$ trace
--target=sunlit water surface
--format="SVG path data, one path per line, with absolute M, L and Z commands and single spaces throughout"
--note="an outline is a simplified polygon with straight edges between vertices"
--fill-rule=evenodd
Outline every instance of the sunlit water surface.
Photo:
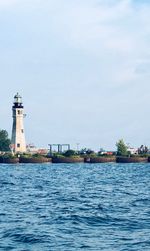
M 0 250 L 31 251 L 63 251 L 84 250 L 129 251 L 133 250 L 138 251 L 150 251 L 150 164 L 39 164 L 29 164 L 23 165 L 0 165 Z

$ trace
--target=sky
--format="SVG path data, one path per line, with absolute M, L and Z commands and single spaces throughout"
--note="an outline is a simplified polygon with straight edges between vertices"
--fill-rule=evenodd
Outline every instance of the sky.
M 150 1 L 138 0 L 0 0 L 0 102 L 0 129 L 6 129 L 11 137 L 12 119 L 12 105 L 14 95 L 18 92 L 22 95 L 26 114 L 25 125 L 26 143 L 33 143 L 39 147 L 48 147 L 48 143 L 70 143 L 72 148 L 76 148 L 79 142 L 79 148 L 87 147 L 96 150 L 103 148 L 107 150 L 114 150 L 116 142 L 121 138 L 132 146 L 138 147 L 142 144 L 150 145 L 150 81 Z

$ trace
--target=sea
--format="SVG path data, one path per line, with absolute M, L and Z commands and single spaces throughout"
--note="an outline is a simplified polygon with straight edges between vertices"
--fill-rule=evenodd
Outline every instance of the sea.
M 20 164 L 14 165 L 0 164 L 0 250 L 9 251 L 76 251 L 80 250 L 99 251 L 103 250 L 108 251 L 150 251 L 150 163 L 136 164 L 119 164 L 115 163 L 93 164 Z

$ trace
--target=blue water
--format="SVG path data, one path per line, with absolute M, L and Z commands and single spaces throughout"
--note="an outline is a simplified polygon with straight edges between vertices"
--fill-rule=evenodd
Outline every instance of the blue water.
M 150 164 L 47 164 L 29 164 L 23 165 L 0 165 L 0 250 L 31 251 L 65 251 L 84 250 L 129 251 L 133 250 L 150 251 Z

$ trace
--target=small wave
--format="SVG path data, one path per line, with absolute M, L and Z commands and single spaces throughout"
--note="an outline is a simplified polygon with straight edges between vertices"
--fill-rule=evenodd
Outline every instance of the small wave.
M 110 224 L 110 220 L 107 217 L 103 216 L 84 216 L 73 215 L 71 216 L 71 220 L 72 220 L 77 223 L 82 224 L 80 223 L 90 226 L 99 226 L 106 225 Z
M 132 244 L 133 246 L 137 246 L 137 247 L 141 246 L 145 247 L 143 246 L 147 247 L 145 246 L 150 246 L 150 241 L 149 240 L 147 241 L 139 241 Z
M 10 185 L 10 186 L 14 186 L 16 185 L 12 182 L 2 181 L 0 184 L 1 186 L 5 186 Z
M 15 247 L 11 245 L 12 246 L 7 246 L 1 245 L 0 248 L 0 250 L 8 251 L 13 250 L 15 250 Z
M 29 164 L 27 169 L 23 165 L 16 168 L 0 168 L 1 211 L 0 209 L 0 250 L 30 251 L 37 250 L 59 250 L 63 251 L 84 250 L 135 250 L 137 251 L 150 250 L 149 232 L 150 218 L 150 208 L 149 187 L 150 172 L 146 165 L 141 166 L 134 164 L 128 168 L 119 164 L 97 165 L 82 164 L 77 168 L 73 165 L 67 165 L 61 164 L 56 167 L 52 165 L 38 165 L 34 166 Z M 141 178 L 144 172 L 143 178 Z
M 138 199 L 134 200 L 131 204 L 133 205 L 131 206 L 135 206 L 144 205 L 145 207 L 145 204 L 150 204 L 150 199 L 148 198 L 140 198 L 142 199 Z
M 14 232 L 10 231 L 9 231 L 5 233 L 4 232 L 3 238 L 10 238 L 14 241 L 16 242 L 27 243 L 35 244 L 36 243 L 40 243 L 44 242 L 43 239 L 43 237 L 42 236 L 38 237 L 33 234 L 27 234 L 19 233 L 15 233 L 15 229 Z

